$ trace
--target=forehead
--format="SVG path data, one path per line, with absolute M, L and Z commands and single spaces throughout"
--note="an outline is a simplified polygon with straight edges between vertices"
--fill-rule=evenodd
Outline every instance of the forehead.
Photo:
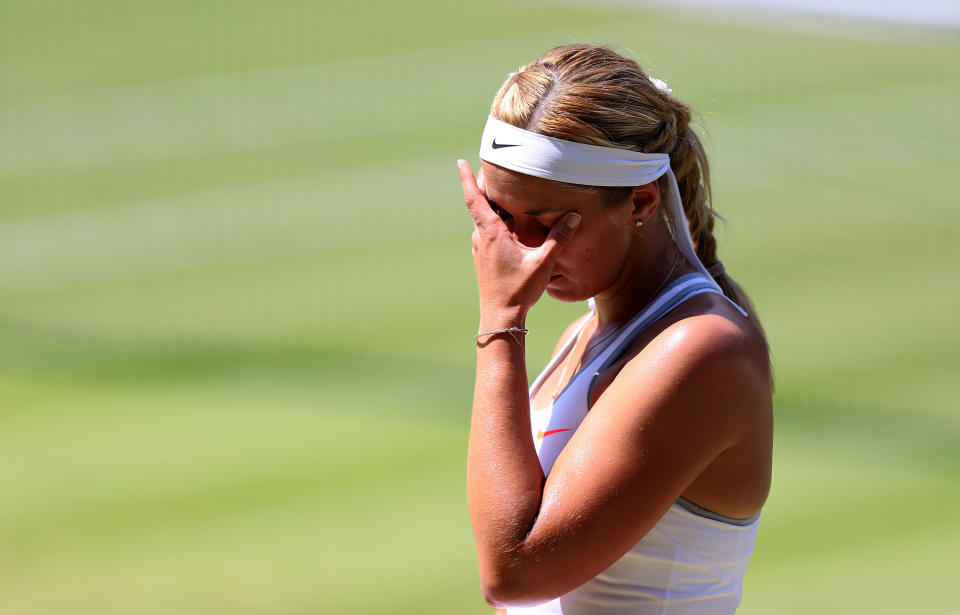
M 517 209 L 525 211 L 562 211 L 598 207 L 603 203 L 598 192 L 587 190 L 578 190 L 565 187 L 554 181 L 517 172 L 483 161 L 482 165 L 483 175 L 483 188 L 489 198 L 499 206 L 512 210 Z

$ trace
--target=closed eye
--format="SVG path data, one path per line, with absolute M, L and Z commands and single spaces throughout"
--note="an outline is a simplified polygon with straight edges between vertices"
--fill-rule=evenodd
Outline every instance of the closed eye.
M 511 214 L 499 206 L 488 198 L 486 198 L 491 208 L 500 218 L 506 222 L 512 219 L 513 217 Z
M 548 229 L 552 228 L 564 215 L 570 211 L 581 213 L 576 209 L 565 210 L 561 209 L 549 208 L 543 209 L 540 208 L 531 210 L 523 211 L 524 215 L 529 216 L 536 219 L 537 223 Z

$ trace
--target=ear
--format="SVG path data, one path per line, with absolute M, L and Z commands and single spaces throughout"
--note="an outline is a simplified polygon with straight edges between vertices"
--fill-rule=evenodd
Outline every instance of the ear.
M 646 223 L 654 216 L 660 204 L 660 191 L 658 182 L 654 181 L 647 184 L 635 187 L 632 194 L 631 203 L 633 208 L 631 214 L 633 221 L 638 219 Z

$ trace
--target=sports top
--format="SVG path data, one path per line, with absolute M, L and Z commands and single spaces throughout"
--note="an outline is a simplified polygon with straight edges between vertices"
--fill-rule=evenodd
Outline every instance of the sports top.
M 563 596 L 532 607 L 508 607 L 508 615 L 702 615 L 733 614 L 740 601 L 743 575 L 752 552 L 760 513 L 748 519 L 732 519 L 710 512 L 682 498 L 675 503 L 643 538 L 606 570 Z M 544 475 L 548 475 L 560 453 L 587 414 L 591 389 L 597 376 L 617 360 L 650 325 L 692 296 L 718 290 L 699 273 L 692 273 L 675 279 L 643 310 L 624 325 L 572 379 L 550 405 L 531 409 L 532 436 Z M 531 399 L 543 380 L 570 351 L 576 338 L 574 333 L 530 387 Z M 589 319 L 584 317 L 581 329 Z

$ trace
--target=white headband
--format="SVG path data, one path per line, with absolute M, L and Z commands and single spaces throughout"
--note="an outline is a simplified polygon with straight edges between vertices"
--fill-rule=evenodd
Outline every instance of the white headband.
M 569 183 L 596 186 L 639 186 L 655 181 L 670 168 L 669 155 L 659 153 L 647 154 L 630 150 L 605 147 L 567 141 L 531 132 L 501 121 L 491 116 L 487 121 L 481 141 L 480 158 L 497 165 L 525 174 Z
M 479 157 L 484 161 L 528 175 L 569 183 L 593 186 L 642 186 L 666 175 L 668 185 L 666 193 L 661 195 L 661 201 L 668 215 L 675 242 L 688 261 L 697 268 L 718 291 L 722 292 L 695 252 L 684 211 L 676 179 L 672 171 L 668 154 L 651 153 L 572 142 L 528 131 L 489 116 L 483 132 Z M 745 311 L 734 303 L 738 310 L 746 316 Z

